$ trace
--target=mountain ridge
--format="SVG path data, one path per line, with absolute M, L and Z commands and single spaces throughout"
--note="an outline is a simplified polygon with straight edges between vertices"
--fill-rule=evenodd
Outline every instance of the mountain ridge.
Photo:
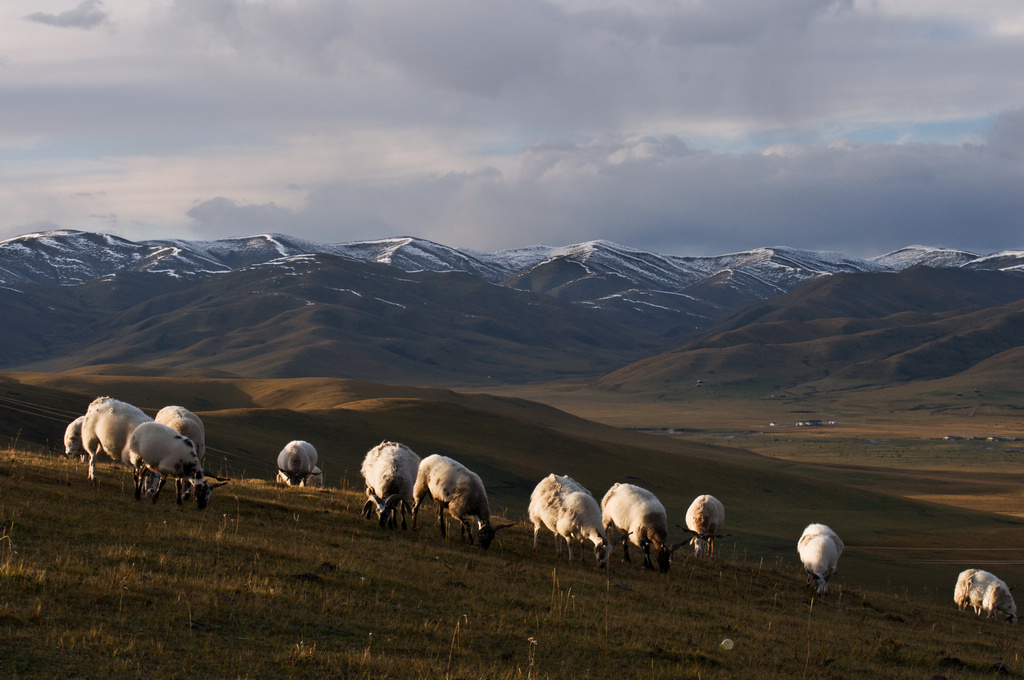
M 0 241 L 0 312 L 20 322 L 0 328 L 0 369 L 60 370 L 115 364 L 261 377 L 322 376 L 396 383 L 451 384 L 536 381 L 578 377 L 594 378 L 731 329 L 722 324 L 749 323 L 767 336 L 747 331 L 751 342 L 773 345 L 770 309 L 784 299 L 789 320 L 815 321 L 840 308 L 853 320 L 859 307 L 891 296 L 887 277 L 904 278 L 909 292 L 889 311 L 935 314 L 949 298 L 946 286 L 977 287 L 977 296 L 961 299 L 964 307 L 996 306 L 988 286 L 1012 290 L 1024 272 L 1024 252 L 1006 251 L 984 255 L 914 245 L 874 259 L 779 246 L 709 257 L 662 255 L 600 240 L 560 247 L 534 246 L 490 253 L 465 251 L 410 237 L 327 245 L 275 233 L 211 241 L 157 240 L 137 243 L 111 235 L 55 230 Z M 818 290 L 812 304 L 798 304 L 803 290 Z M 836 286 L 850 276 L 864 284 Z

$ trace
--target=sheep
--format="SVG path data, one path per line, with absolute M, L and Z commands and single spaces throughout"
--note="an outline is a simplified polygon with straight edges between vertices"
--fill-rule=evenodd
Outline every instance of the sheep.
M 154 417 L 154 421 L 168 426 L 192 441 L 195 446 L 198 458 L 202 461 L 205 454 L 205 429 L 202 421 L 196 414 L 181 406 L 172 405 L 163 407 Z M 178 496 L 184 495 L 184 499 L 188 500 L 190 496 L 190 490 L 184 492 L 182 479 L 177 479 L 176 483 Z
M 490 510 L 485 488 L 480 477 L 460 463 L 448 457 L 435 454 L 424 459 L 420 462 L 414 488 L 413 527 L 417 527 L 418 511 L 424 499 L 429 495 L 437 506 L 439 523 L 442 536 L 447 536 L 444 515 L 445 510 L 462 525 L 461 536 L 468 539 L 470 544 L 474 543 L 469 516 L 477 517 L 479 545 L 482 549 L 487 550 L 499 530 L 509 527 L 514 523 L 491 526 L 490 521 Z
M 127 447 L 130 463 L 136 472 L 136 501 L 141 498 L 146 470 L 160 474 L 160 482 L 151 500 L 155 503 L 167 477 L 174 477 L 193 487 L 199 511 L 208 505 L 214 487 L 223 484 L 212 484 L 205 479 L 195 445 L 191 440 L 164 424 L 150 421 L 139 425 L 132 433 Z M 182 495 L 180 490 L 175 501 L 182 506 Z
M 990 618 L 998 612 L 1006 615 L 1006 620 L 1010 623 L 1016 623 L 1017 619 L 1015 603 L 1011 594 L 1013 587 L 1007 587 L 1003 581 L 989 572 L 977 569 L 968 569 L 960 572 L 954 593 L 954 600 L 962 612 L 967 606 L 971 606 L 979 616 L 983 611 L 987 614 L 986 618 Z
M 714 539 L 729 536 L 721 533 L 725 520 L 725 513 L 723 504 L 713 496 L 707 494 L 696 497 L 688 509 L 686 515 L 686 526 L 684 530 L 694 535 L 690 542 L 694 547 L 696 558 L 713 558 L 715 554 Z
M 568 550 L 569 561 L 573 560 L 571 539 L 584 540 L 589 539 L 594 545 L 594 552 L 598 567 L 603 567 L 610 557 L 612 546 L 607 539 L 599 505 L 588 490 L 570 477 L 551 474 L 540 482 L 532 492 L 529 507 L 529 517 L 534 526 L 534 552 L 537 551 L 538 535 L 542 524 L 555 535 L 556 555 L 561 556 L 560 536 L 565 539 Z
M 170 427 L 192 441 L 195 446 L 198 459 L 203 460 L 205 453 L 205 430 L 203 422 L 196 414 L 181 406 L 172 405 L 163 407 L 154 418 L 155 422 L 161 423 Z
M 625 561 L 630 561 L 628 545 L 630 541 L 645 553 L 644 568 L 653 569 L 650 551 L 654 546 L 659 569 L 662 573 L 668 572 L 671 565 L 672 554 L 683 544 L 669 547 L 667 540 L 668 535 L 667 516 L 664 506 L 653 493 L 648 490 L 632 484 L 615 483 L 601 500 L 602 521 L 607 534 L 613 526 L 621 533 Z
M 284 447 L 279 454 L 277 460 L 278 473 L 277 480 L 290 486 L 301 486 L 319 488 L 323 488 L 323 473 L 317 465 L 318 455 L 316 450 L 310 443 L 300 440 L 293 440 Z
M 386 441 L 371 449 L 366 455 L 361 466 L 361 472 L 366 484 L 366 492 L 368 499 L 361 513 L 368 519 L 375 507 L 379 518 L 379 526 L 397 528 L 396 507 L 401 507 L 402 517 L 402 530 L 406 529 L 406 509 L 412 510 L 415 488 L 420 462 L 420 457 L 405 445 Z
M 88 480 L 95 482 L 95 461 L 100 452 L 105 452 L 114 460 L 130 465 L 128 446 L 129 439 L 134 430 L 142 423 L 152 422 L 152 419 L 135 406 L 109 397 L 98 397 L 89 406 L 82 425 L 82 445 L 89 457 Z
M 836 572 L 837 562 L 844 548 L 843 542 L 833 530 L 824 524 L 810 524 L 805 529 L 798 543 L 798 551 L 807 575 L 806 586 L 816 585 L 817 594 L 823 596 L 827 595 L 829 578 Z
M 85 420 L 85 415 L 78 417 L 67 426 L 64 437 L 65 453 L 65 457 L 69 458 L 73 456 L 78 456 L 81 461 L 85 461 L 88 455 L 83 445 L 82 434 L 82 427 Z

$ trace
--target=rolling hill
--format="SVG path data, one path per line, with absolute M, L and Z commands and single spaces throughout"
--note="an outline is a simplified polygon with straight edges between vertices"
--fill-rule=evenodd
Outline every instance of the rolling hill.
M 1015 273 L 915 267 L 899 273 L 839 274 L 810 283 L 783 295 L 723 317 L 700 332 L 695 340 L 665 353 L 632 364 L 595 381 L 596 388 L 632 392 L 669 392 L 680 386 L 690 387 L 697 380 L 722 386 L 746 386 L 776 391 L 824 381 L 839 386 L 874 385 L 945 378 L 969 371 L 983 371 L 982 366 L 993 361 L 1020 373 L 1023 367 L 1008 358 L 1019 356 L 1024 340 L 1024 279 Z
M 806 467 L 753 454 L 743 449 L 652 435 L 598 424 L 534 402 L 432 388 L 403 387 L 329 379 L 261 380 L 20 373 L 0 375 L 0 441 L 42 452 L 61 448 L 63 429 L 96 395 L 105 394 L 134 403 L 151 413 L 173 402 L 197 411 L 207 426 L 207 471 L 237 479 L 273 480 L 277 454 L 287 441 L 303 438 L 316 446 L 328 486 L 344 489 L 362 489 L 358 471 L 364 453 L 382 440 L 402 441 L 423 456 L 441 452 L 463 462 L 483 477 L 494 509 L 517 521 L 524 521 L 530 490 L 552 471 L 573 476 L 600 497 L 614 482 L 633 482 L 654 491 L 672 516 L 681 519 L 694 496 L 711 492 L 728 507 L 729 550 L 753 560 L 791 555 L 795 539 L 810 520 L 840 526 L 851 550 L 844 557 L 844 573 L 861 584 L 882 588 L 894 583 L 941 602 L 958 563 L 893 562 L 889 551 L 910 545 L 925 546 L 960 545 L 965 551 L 958 559 L 988 560 L 987 547 L 1012 539 L 1024 523 L 1016 518 L 914 501 L 862 485 L 843 468 Z M 99 467 L 130 480 L 129 472 L 102 459 Z M 86 484 L 84 463 L 78 465 L 74 483 Z

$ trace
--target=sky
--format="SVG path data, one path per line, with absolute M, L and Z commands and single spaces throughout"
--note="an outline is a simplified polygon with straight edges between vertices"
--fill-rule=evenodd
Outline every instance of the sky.
M 873 257 L 914 243 L 984 253 L 1024 248 L 1024 2 L 1017 0 L 250 0 L 6 0 L 0 4 L 0 239 L 50 229 L 83 229 L 135 239 L 213 239 L 276 232 L 330 244 L 410 235 L 459 248 L 489 251 L 540 244 L 565 245 L 600 239 L 671 255 L 711 255 L 781 245 Z

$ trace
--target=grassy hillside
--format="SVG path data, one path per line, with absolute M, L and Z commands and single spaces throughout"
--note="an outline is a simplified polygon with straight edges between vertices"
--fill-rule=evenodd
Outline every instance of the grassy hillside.
M 234 677 L 610 678 L 636 674 L 656 678 L 837 677 L 991 677 L 998 662 L 1019 673 L 1023 649 L 1017 628 L 957 611 L 951 603 L 934 606 L 909 598 L 875 593 L 838 576 L 827 601 L 812 599 L 793 559 L 700 562 L 679 552 L 668 575 L 653 574 L 614 558 L 608 570 L 556 561 L 547 535 L 538 554 L 531 554 L 531 531 L 521 524 L 504 532 L 487 553 L 456 540 L 444 541 L 427 515 L 418 531 L 384 531 L 357 515 L 363 496 L 344 490 L 307 491 L 281 488 L 260 480 L 238 479 L 217 490 L 207 510 L 133 501 L 127 470 L 101 466 L 97 488 L 86 483 L 77 462 L 9 449 L 0 455 L 0 673 L 9 678 Z
M 406 443 L 423 456 L 441 452 L 463 462 L 483 477 L 494 508 L 519 519 L 525 516 L 530 490 L 549 472 L 573 475 L 600 497 L 614 482 L 630 481 L 653 490 L 666 506 L 672 524 L 681 523 L 692 498 L 705 492 L 725 502 L 730 539 L 723 544 L 729 555 L 750 560 L 793 558 L 795 541 L 806 524 L 818 520 L 836 528 L 848 544 L 843 573 L 860 587 L 907 594 L 935 603 L 945 602 L 956 573 L 968 566 L 983 566 L 1012 557 L 991 547 L 1015 544 L 1024 520 L 914 499 L 936 500 L 957 488 L 956 471 L 941 479 L 873 475 L 860 468 L 789 457 L 753 438 L 737 439 L 710 434 L 737 405 L 720 405 L 717 411 L 677 410 L 675 422 L 704 423 L 691 437 L 659 436 L 598 424 L 531 401 L 434 389 L 385 386 L 339 380 L 261 381 L 41 374 L 12 374 L 0 382 L 0 399 L 6 418 L 0 422 L 0 437 L 43 452 L 58 442 L 65 426 L 97 394 L 109 394 L 153 411 L 174 402 L 198 410 L 207 426 L 207 470 L 237 478 L 273 480 L 277 452 L 290 439 L 305 439 L 316 445 L 327 480 L 335 488 L 362 488 L 358 469 L 367 449 L 386 439 Z M 996 569 L 1008 579 L 1024 579 L 1019 554 L 1013 554 L 1013 563 Z M 672 540 L 683 541 L 684 533 L 672 527 Z M 787 407 L 803 412 L 805 405 L 787 401 Z M 78 478 L 85 479 L 84 465 L 78 465 Z

